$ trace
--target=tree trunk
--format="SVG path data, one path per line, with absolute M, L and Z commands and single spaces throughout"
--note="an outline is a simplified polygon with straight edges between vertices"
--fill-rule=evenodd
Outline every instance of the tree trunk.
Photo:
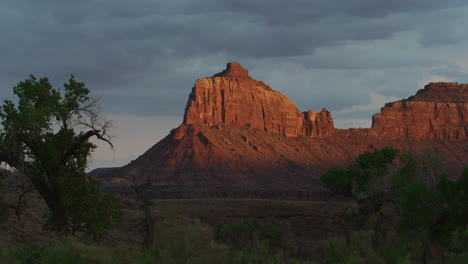
M 54 201 L 50 201 L 53 203 L 52 208 L 49 204 L 49 207 L 51 211 L 53 228 L 56 234 L 60 237 L 68 234 L 67 225 L 67 220 L 64 207 L 61 205 L 60 200 L 56 199 L 52 200 Z
M 375 213 L 376 219 L 376 220 L 373 232 L 374 232 L 372 240 L 372 242 L 374 249 L 376 249 L 380 248 L 384 238 L 383 223 L 383 215 L 381 211 L 377 211 L 376 215 Z
M 423 264 L 427 264 L 428 263 L 427 248 L 426 244 L 423 241 L 422 243 L 422 260 Z
M 343 227 L 342 231 L 343 233 L 344 238 L 346 243 L 346 246 L 349 248 L 351 244 L 351 231 L 349 226 L 345 219 L 346 214 L 347 216 L 348 209 L 345 209 L 341 215 L 341 223 Z
M 62 236 L 67 234 L 67 221 L 65 211 L 65 209 L 62 204 L 61 200 L 59 196 L 58 190 L 51 189 L 47 182 L 46 182 L 44 178 L 35 177 L 31 177 L 31 181 L 32 183 L 46 203 L 51 213 L 52 227 L 55 232 L 58 236 Z
M 148 205 L 147 205 L 143 208 L 144 210 L 145 216 L 145 220 L 146 232 L 144 238 L 144 245 L 148 250 L 153 245 L 154 241 L 154 219 L 152 216 L 150 209 Z
M 343 232 L 343 233 L 345 240 L 347 248 L 350 248 L 351 244 L 351 236 L 349 227 L 345 224 L 345 226 Z
M 433 253 L 435 257 L 438 264 L 445 264 L 445 256 L 443 248 L 439 241 L 434 241 L 433 244 Z

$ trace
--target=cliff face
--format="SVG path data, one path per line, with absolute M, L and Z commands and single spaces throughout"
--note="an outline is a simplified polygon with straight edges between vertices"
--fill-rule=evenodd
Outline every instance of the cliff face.
M 281 93 L 274 91 L 264 83 L 251 78 L 246 70 L 236 63 L 229 63 L 226 70 L 211 77 L 197 80 L 188 100 L 183 124 L 133 162 L 101 178 L 104 183 L 127 184 L 134 178 L 143 181 L 148 177 L 155 178 L 154 185 L 177 186 L 179 195 L 189 187 L 196 187 L 208 196 L 241 193 L 245 197 L 276 197 L 277 193 L 283 198 L 296 198 L 303 194 L 319 197 L 326 190 L 321 186 L 319 178 L 329 168 L 346 166 L 353 162 L 359 154 L 389 146 L 418 153 L 434 147 L 447 153 L 448 167 L 444 169 L 450 177 L 458 177 L 468 162 L 468 141 L 467 137 L 468 113 L 468 85 L 441 83 L 430 84 L 410 98 L 385 105 L 379 114 L 374 115 L 372 129 L 335 129 L 328 110 L 300 112 L 291 100 Z M 191 197 L 189 193 L 184 193 L 185 197 Z
M 292 101 L 283 94 L 275 91 L 265 84 L 250 77 L 247 70 L 237 63 L 228 63 L 226 70 L 211 77 L 197 80 L 189 97 L 184 118 L 184 124 L 201 124 L 210 127 L 217 124 L 223 124 L 247 128 L 259 128 L 271 133 L 282 134 L 292 138 L 300 135 L 316 137 L 331 136 L 335 129 L 329 112 L 324 109 L 319 113 L 312 111 L 301 113 Z
M 446 140 L 454 141 L 466 139 L 468 134 L 468 85 L 464 84 L 446 83 L 430 83 L 416 93 L 416 95 L 403 100 L 387 104 L 382 108 L 380 113 L 374 115 L 370 135 L 378 137 L 389 138 L 404 138 L 420 140 L 423 139 Z

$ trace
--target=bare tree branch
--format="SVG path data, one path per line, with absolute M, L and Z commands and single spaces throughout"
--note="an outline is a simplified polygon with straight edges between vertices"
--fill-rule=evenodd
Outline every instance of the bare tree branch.
M 95 136 L 99 139 L 106 142 L 107 143 L 113 148 L 113 144 L 101 134 L 99 130 L 91 130 L 78 137 L 78 138 L 69 148 L 63 155 L 61 160 L 62 164 L 67 162 L 67 161 L 70 157 L 75 155 L 81 146 L 82 145 L 88 141 L 91 137 Z
M 3 162 L 5 162 L 7 164 L 11 167 L 18 169 L 20 168 L 20 164 L 10 156 L 5 153 L 0 151 L 0 163 Z
M 17 218 L 20 222 L 22 221 L 21 216 L 21 215 L 25 208 L 26 204 L 26 195 L 34 191 L 34 187 L 31 182 L 27 181 L 28 179 L 29 178 L 20 179 L 21 175 L 16 175 L 16 177 L 15 181 L 19 182 L 15 185 L 15 191 L 18 195 L 17 199 L 16 204 L 12 205 L 10 203 L 9 207 L 13 209 Z

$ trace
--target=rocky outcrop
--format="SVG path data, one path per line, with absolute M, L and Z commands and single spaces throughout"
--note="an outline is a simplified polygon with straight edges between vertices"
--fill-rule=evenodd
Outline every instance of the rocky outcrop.
M 211 77 L 197 80 L 189 97 L 184 118 L 184 124 L 201 124 L 210 127 L 217 124 L 223 124 L 247 128 L 259 128 L 271 133 L 282 134 L 289 137 L 304 136 L 320 137 L 333 135 L 334 130 L 333 121 L 329 112 L 324 109 L 319 113 L 312 111 L 302 113 L 298 110 L 293 102 L 282 93 L 275 91 L 265 84 L 250 77 L 247 70 L 237 63 L 228 63 L 226 70 Z
M 302 113 L 303 115 L 304 124 L 302 125 L 302 129 L 300 134 L 313 137 L 327 137 L 333 135 L 335 131 L 334 125 L 331 116 L 330 112 L 323 108 L 320 113 L 312 110 Z
M 454 141 L 466 139 L 468 134 L 468 85 L 464 84 L 448 83 L 430 83 L 416 93 L 416 95 L 396 102 L 388 103 L 382 108 L 380 113 L 374 115 L 370 135 L 385 138 L 404 138 L 420 140 L 423 139 L 446 140 Z
M 277 192 L 290 191 L 306 192 L 319 197 L 326 191 L 320 184 L 320 177 L 328 168 L 348 166 L 364 151 L 374 151 L 390 145 L 403 151 L 408 150 L 421 153 L 426 149 L 435 147 L 446 153 L 450 166 L 445 170 L 450 177 L 458 177 L 468 161 L 468 141 L 446 141 L 398 139 L 382 139 L 362 135 L 358 131 L 350 137 L 337 133 L 331 137 L 319 138 L 302 136 L 298 137 L 287 137 L 257 129 L 242 128 L 221 124 L 210 127 L 197 124 L 192 125 L 182 125 L 131 163 L 109 174 L 109 180 L 101 179 L 108 185 L 117 183 L 111 179 L 137 179 L 143 182 L 149 177 L 154 177 L 155 185 L 168 186 L 176 186 L 181 192 L 194 186 L 204 191 L 209 198 L 217 190 L 234 190 L 238 189 L 249 190 L 244 197 L 258 197 L 257 193 L 264 193 L 269 190 Z M 292 199 L 300 197 L 288 197 Z M 178 197 L 175 193 L 173 197 Z
M 129 164 L 99 179 L 108 185 L 126 185 L 134 179 L 144 181 L 149 177 L 154 178 L 154 184 L 164 188 L 172 186 L 165 195 L 158 190 L 156 197 L 245 197 L 293 199 L 321 199 L 326 191 L 320 183 L 320 177 L 328 168 L 349 166 L 363 151 L 373 151 L 388 146 L 420 154 L 429 148 L 435 148 L 447 153 L 448 166 L 443 168 L 449 177 L 457 178 L 468 163 L 467 115 L 468 85 L 441 83 L 430 84 L 410 98 L 385 105 L 379 114 L 374 115 L 372 129 L 335 129 L 328 110 L 300 112 L 291 100 L 262 82 L 252 79 L 247 71 L 238 63 L 228 63 L 227 69 L 211 77 L 197 80 L 188 100 L 183 124 L 137 159 Z

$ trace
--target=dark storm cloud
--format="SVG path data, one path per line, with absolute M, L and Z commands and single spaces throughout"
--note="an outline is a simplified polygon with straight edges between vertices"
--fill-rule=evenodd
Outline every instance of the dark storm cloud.
M 465 39 L 464 31 L 455 30 L 451 38 L 439 37 L 441 32 L 448 34 L 452 30 L 444 30 L 447 24 L 440 22 L 436 34 L 432 34 L 432 23 L 425 27 L 415 20 L 419 14 L 435 12 L 431 19 L 437 19 L 437 11 L 462 6 L 464 1 L 442 1 L 438 0 L 416 1 L 399 0 L 393 1 L 358 0 L 350 1 L 332 0 L 302 0 L 282 1 L 278 0 L 236 1 L 203 0 L 199 1 L 185 0 L 163 1 L 141 0 L 134 1 L 106 0 L 59 1 L 55 0 L 31 1 L 6 0 L 0 4 L 0 49 L 2 61 L 0 65 L 0 96 L 5 95 L 4 86 L 8 89 L 31 73 L 41 76 L 47 76 L 56 83 L 62 83 L 71 72 L 85 82 L 95 93 L 103 95 L 105 111 L 157 115 L 175 113 L 179 114 L 184 108 L 188 93 L 195 79 L 211 75 L 221 70 L 225 62 L 233 60 L 244 62 L 255 72 L 256 67 L 262 67 L 258 75 L 262 80 L 271 81 L 272 88 L 281 90 L 293 99 L 298 99 L 298 105 L 303 108 L 316 103 L 332 104 L 328 108 L 338 109 L 366 102 L 365 91 L 358 90 L 360 85 L 372 85 L 369 81 L 360 81 L 346 91 L 339 90 L 354 78 L 348 73 L 332 72 L 337 69 L 405 67 L 434 64 L 435 60 L 402 52 L 385 53 L 345 46 L 350 42 L 359 42 L 370 50 L 372 41 L 389 39 L 399 32 L 412 31 L 421 35 L 420 42 L 424 46 L 445 41 L 456 43 Z M 303 87 L 300 76 L 285 83 L 271 75 L 271 58 L 280 63 L 291 61 L 308 69 L 330 69 L 322 76 L 317 76 L 312 84 L 323 88 L 319 93 L 312 93 L 313 98 L 308 104 L 294 87 Z M 361 70 L 356 76 L 374 80 Z M 293 74 L 291 69 L 286 69 L 285 78 Z M 341 98 L 332 97 L 337 93 L 344 93 Z M 380 88 L 383 93 L 390 89 Z
M 315 21 L 321 18 L 337 15 L 343 16 L 368 17 L 381 17 L 398 12 L 420 12 L 434 9 L 454 7 L 458 6 L 465 5 L 465 0 L 459 0 L 439 1 L 435 0 L 417 1 L 405 0 L 384 0 L 380 1 L 368 0 L 339 1 L 321 0 L 292 0 L 287 2 L 280 0 L 257 0 L 253 1 L 249 0 L 228 1 L 208 0 L 204 0 L 201 5 L 199 1 L 191 3 L 191 9 L 199 12 L 214 11 L 232 11 L 251 14 L 262 17 L 271 23 L 276 24 L 296 24 L 305 21 Z
M 369 126 L 372 115 L 386 102 L 410 96 L 429 81 L 447 80 L 468 82 L 465 76 L 468 71 L 466 48 L 468 44 L 467 14 L 468 8 L 466 0 L 349 0 L 197 0 L 79 0 L 2 0 L 0 6 L 0 100 L 12 97 L 11 88 L 32 73 L 38 76 L 47 76 L 56 85 L 61 85 L 72 72 L 78 80 L 86 82 L 93 95 L 102 96 L 101 103 L 104 111 L 116 122 L 116 153 L 101 152 L 97 154 L 95 166 L 120 166 L 144 152 L 150 144 L 167 135 L 168 131 L 180 123 L 188 95 L 196 79 L 206 77 L 223 70 L 225 63 L 231 61 L 241 62 L 254 78 L 261 80 L 292 99 L 301 110 L 320 110 L 324 107 L 331 111 L 337 127 Z M 116 164 L 109 156 L 115 156 Z

